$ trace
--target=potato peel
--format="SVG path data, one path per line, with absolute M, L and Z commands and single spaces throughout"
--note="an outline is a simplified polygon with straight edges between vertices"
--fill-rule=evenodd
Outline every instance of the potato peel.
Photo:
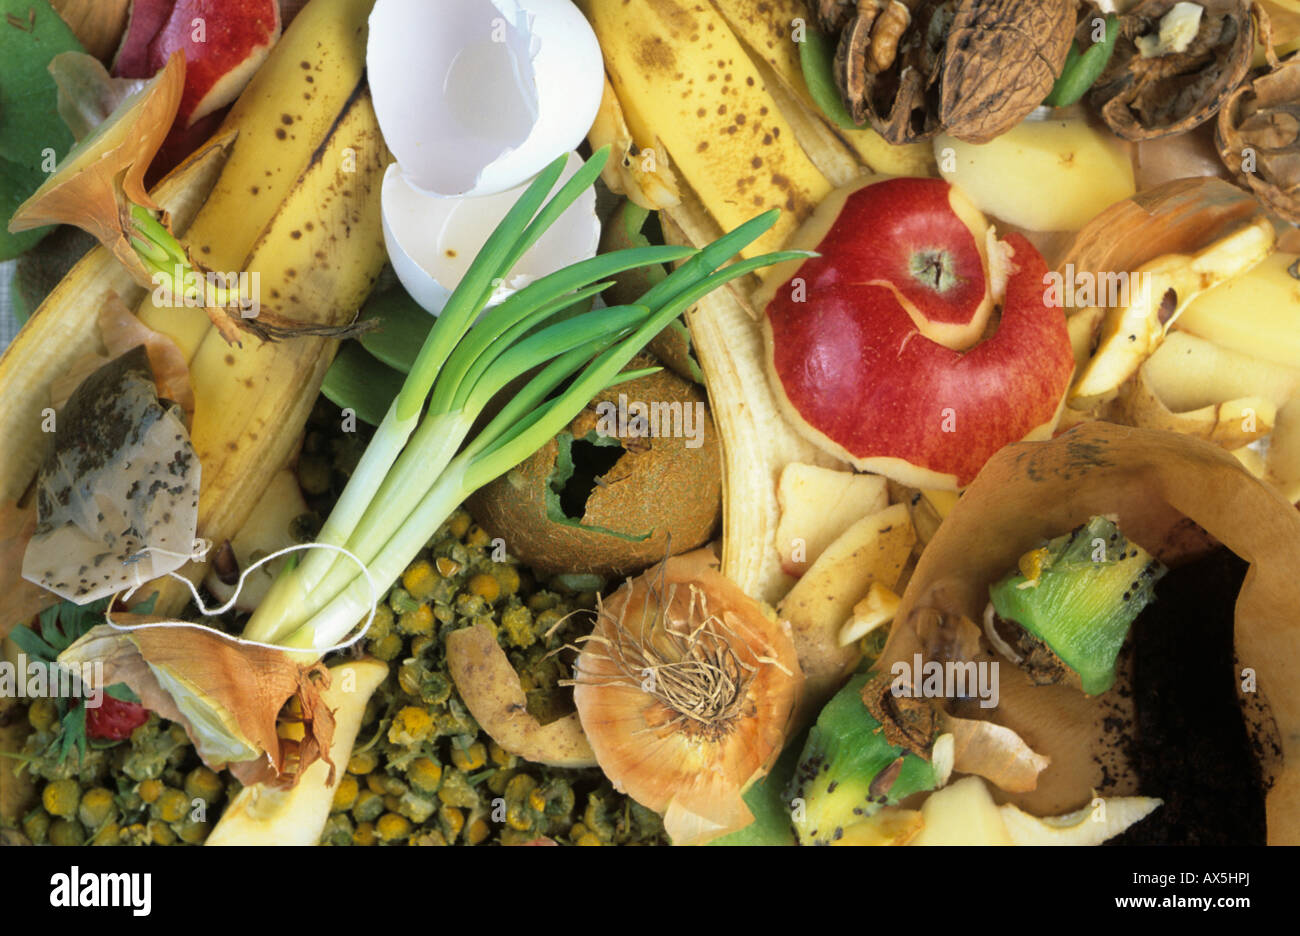
M 543 726 L 527 711 L 525 694 L 518 675 L 493 633 L 485 624 L 480 623 L 448 633 L 446 640 L 447 668 L 462 699 L 479 725 L 506 751 L 527 760 L 551 766 L 573 768 L 596 766 L 596 760 L 576 712 Z

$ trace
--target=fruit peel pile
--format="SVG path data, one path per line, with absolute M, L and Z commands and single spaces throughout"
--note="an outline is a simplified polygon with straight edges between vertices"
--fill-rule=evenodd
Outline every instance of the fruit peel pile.
M 659 241 L 699 248 L 766 209 L 780 217 L 741 252 L 749 259 L 783 246 L 809 250 L 703 297 L 653 345 L 692 401 L 706 390 L 718 441 L 705 465 L 626 493 L 692 510 L 688 536 L 644 536 L 592 521 L 610 541 L 559 548 L 501 509 L 528 471 L 503 476 L 453 515 L 383 598 L 363 642 L 372 660 L 335 666 L 285 711 L 308 721 L 320 700 L 338 722 L 332 739 L 280 724 L 279 753 L 321 751 L 272 809 L 232 787 L 214 841 L 319 840 L 335 844 L 555 843 L 706 842 L 1097 844 L 1152 814 L 1161 802 L 1127 787 L 1082 812 L 1083 756 L 1035 730 L 1036 704 L 1019 688 L 989 718 L 967 708 L 884 700 L 878 672 L 913 641 L 968 662 L 1032 657 L 1078 685 L 1044 688 L 1037 707 L 1078 712 L 1124 677 L 1121 651 L 1132 617 L 1110 628 L 1104 660 L 1028 606 L 1056 595 L 1049 554 L 1086 515 L 1036 530 L 1020 559 L 963 579 L 1024 629 L 1016 641 L 931 613 L 935 549 L 987 503 L 980 480 L 1015 453 L 1041 467 L 1065 447 L 1076 460 L 1053 484 L 1107 467 L 1078 453 L 1128 449 L 1129 430 L 1242 492 L 1273 546 L 1294 536 L 1282 515 L 1300 496 L 1299 239 L 1288 168 L 1297 140 L 1277 132 L 1296 105 L 1294 27 L 1273 3 L 1140 1 L 1106 18 L 1068 3 L 837 3 L 641 0 L 497 0 L 457 0 L 456 18 L 507 12 L 515 30 L 572 28 L 592 66 L 570 81 L 591 149 L 612 148 L 600 191 L 578 206 L 582 232 L 561 238 L 581 253 L 609 191 L 626 199 L 600 252 Z M 416 13 L 392 0 L 315 0 L 284 25 L 276 3 L 248 8 L 237 54 L 191 60 L 176 3 L 138 3 L 113 73 L 168 68 L 179 103 L 164 149 L 216 134 L 149 193 L 131 191 L 106 235 L 126 269 L 98 247 L 53 290 L 0 365 L 0 388 L 21 401 L 0 423 L 26 442 L 0 457 L 2 544 L 21 544 L 35 511 L 18 505 L 39 464 L 38 425 L 60 372 L 99 353 L 98 309 L 117 295 L 184 361 L 195 403 L 183 426 L 204 469 L 195 532 L 223 548 L 179 557 L 187 577 L 228 591 L 257 556 L 312 537 L 355 463 L 311 477 L 321 446 L 298 447 L 321 388 L 382 430 L 429 327 L 415 328 L 405 349 L 372 330 L 334 359 L 334 337 L 364 332 L 391 310 L 377 304 L 357 333 L 348 326 L 389 260 L 412 295 L 419 275 L 452 296 L 456 273 L 413 260 L 394 235 L 392 206 L 420 200 L 389 182 L 430 168 L 406 144 L 428 131 L 369 96 L 364 25 L 388 24 L 371 57 Z M 161 774 L 73 783 L 61 760 L 20 828 L 29 840 L 198 841 L 211 825 L 172 815 L 194 752 L 155 715 L 118 745 L 113 764 L 166 735 L 178 741 Z M 1120 526 L 1159 557 L 1216 546 L 1213 536 L 1176 525 L 1192 506 L 1179 497 L 1143 513 L 1134 482 L 1116 480 Z M 260 275 L 263 324 L 239 321 L 239 294 L 147 290 L 139 260 Z M 528 133 L 479 165 L 459 212 L 527 178 L 582 135 L 536 119 L 537 165 L 524 170 Z M 527 52 L 545 112 L 561 80 L 532 42 Z M 35 705 L 28 712 L 41 757 L 68 747 Z M 552 514 L 575 465 L 547 469 L 538 500 Z M 158 611 L 172 621 L 190 598 L 180 582 L 162 579 Z M 1246 615 L 1236 625 L 1255 650 L 1289 641 Z M 1294 816 L 1269 794 L 1269 837 L 1294 839 Z M 708 541 L 721 490 L 721 553 L 664 560 Z M 636 763 L 650 741 L 625 733 L 618 711 L 635 711 L 661 756 Z M 555 579 L 528 595 L 530 575 L 491 536 Z M 636 371 L 624 390 L 663 396 L 661 376 Z M 666 274 L 619 284 L 631 303 Z M 1290 790 L 1296 759 L 1288 750 L 1273 778 Z M 1007 23 L 1036 16 L 1036 47 Z M 575 422 L 557 446 L 593 441 Z M 1019 798 L 996 808 L 985 781 Z M 395 78 L 411 65 L 398 55 L 380 63 Z M 643 619 L 640 634 L 620 617 L 631 602 Z M 596 630 L 568 612 L 595 605 Z M 565 264 L 546 251 L 539 274 Z M 597 468 L 597 488 L 622 479 Z M 763 740 L 740 757 L 735 741 Z

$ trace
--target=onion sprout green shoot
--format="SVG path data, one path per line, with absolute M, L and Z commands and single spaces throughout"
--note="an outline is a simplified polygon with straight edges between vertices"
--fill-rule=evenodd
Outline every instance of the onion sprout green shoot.
M 138 204 L 131 204 L 132 228 L 131 245 L 155 283 L 165 285 L 171 294 L 197 306 L 223 308 L 233 305 L 246 299 L 239 290 L 222 284 L 224 277 L 210 276 L 196 269 L 180 243 L 152 213 Z
M 778 209 L 759 215 L 701 249 L 668 245 L 635 247 L 603 254 L 544 276 L 484 312 L 494 288 L 545 231 L 597 178 L 609 155 L 607 147 L 599 151 L 547 201 L 566 161 L 561 156 L 534 180 L 485 243 L 433 325 L 407 377 L 318 536 L 317 542 L 345 548 L 366 565 L 375 584 L 387 591 L 451 513 L 476 490 L 518 465 L 569 424 L 599 392 L 658 369 L 623 370 L 638 352 L 673 320 L 715 289 L 770 264 L 811 255 L 803 251 L 774 252 L 722 266 L 776 223 Z M 371 610 L 371 588 L 354 563 L 332 550 L 312 550 L 302 562 L 286 566 L 248 623 L 245 638 L 300 649 L 308 658 L 344 639 Z M 617 274 L 640 266 L 683 262 L 635 303 L 574 314 L 572 308 L 605 288 Z M 523 379 L 523 385 L 470 437 L 495 397 Z

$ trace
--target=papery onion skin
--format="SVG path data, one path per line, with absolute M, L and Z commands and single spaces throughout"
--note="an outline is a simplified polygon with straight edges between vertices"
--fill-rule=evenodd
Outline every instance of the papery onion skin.
M 126 108 L 119 111 L 114 122 L 104 124 L 64 157 L 55 173 L 15 211 L 9 222 L 9 231 L 16 232 L 50 223 L 67 223 L 83 228 L 100 240 L 129 271 L 140 285 L 153 288 L 152 278 L 130 243 L 132 228 L 130 205 L 134 203 L 155 211 L 158 207 L 144 187 L 144 174 L 162 142 L 176 112 L 184 86 L 185 58 L 179 51 Z
M 768 770 L 781 751 L 803 679 L 787 627 L 775 620 L 716 569 L 716 559 L 708 549 L 669 559 L 627 584 L 602 605 L 601 616 L 575 667 L 575 703 L 598 762 L 615 787 L 661 815 L 674 844 L 700 844 L 748 825 L 754 817 L 740 795 Z M 692 589 L 707 602 L 707 613 L 723 625 L 716 628 L 742 663 L 755 667 L 751 678 L 744 682 L 735 714 L 710 722 L 699 722 L 682 715 L 644 687 L 653 685 L 649 668 L 630 674 L 605 652 L 621 621 L 625 638 L 641 641 L 668 660 L 676 659 L 663 626 L 641 628 L 642 612 L 648 605 L 652 614 L 661 607 L 651 588 L 666 596 L 673 630 L 685 635 L 702 624 L 698 603 L 689 625 Z

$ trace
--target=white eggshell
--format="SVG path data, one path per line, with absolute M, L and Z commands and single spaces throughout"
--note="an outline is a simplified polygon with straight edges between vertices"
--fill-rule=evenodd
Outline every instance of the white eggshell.
M 384 138 L 411 186 L 441 196 L 482 196 L 500 193 L 525 183 L 561 154 L 578 146 L 595 119 L 603 87 L 603 62 L 596 38 L 584 16 L 567 0 L 377 0 L 369 21 L 367 71 L 376 113 Z
M 390 259 L 400 281 L 417 303 L 430 312 L 438 314 L 479 250 L 522 192 L 523 186 L 495 195 L 469 199 L 448 199 L 426 194 L 411 184 L 397 164 L 392 164 L 385 173 L 381 198 L 383 230 Z M 493 294 L 490 304 L 494 304 L 536 279 L 578 261 L 595 256 L 601 229 L 595 211 L 595 190 L 589 186 L 523 256 Z M 584 164 L 580 156 L 571 151 L 555 190 Z

